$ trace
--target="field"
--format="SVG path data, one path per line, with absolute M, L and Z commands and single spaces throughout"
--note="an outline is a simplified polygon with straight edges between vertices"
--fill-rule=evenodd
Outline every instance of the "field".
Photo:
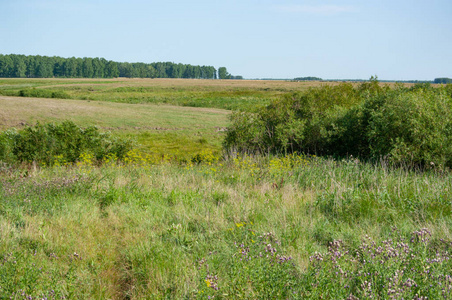
M 0 130 L 12 127 L 21 128 L 25 125 L 33 125 L 36 121 L 45 122 L 53 122 L 68 119 L 81 126 L 95 125 L 106 131 L 110 131 L 117 135 L 133 137 L 139 144 L 138 148 L 143 152 L 182 157 L 194 155 L 202 149 L 208 149 L 220 154 L 224 129 L 228 123 L 227 116 L 230 109 L 241 109 L 248 110 L 268 104 L 272 100 L 286 93 L 303 90 L 310 86 L 320 85 L 322 83 L 266 81 L 154 79 L 122 79 L 0 79 L 0 103 L 2 107 L 0 114 Z M 19 96 L 22 90 L 39 99 L 23 97 L 14 99 L 9 96 Z M 87 101 L 70 101 L 74 99 Z M 63 100 L 55 98 L 68 98 Z
M 3 109 L 0 113 L 1 127 L 3 129 L 14 127 L 20 128 L 40 122 L 60 122 L 66 120 L 70 120 L 81 126 L 95 125 L 104 131 L 109 131 L 118 136 L 125 137 L 130 137 L 138 142 L 137 148 L 146 153 L 163 154 L 181 157 L 198 152 L 201 147 L 218 152 L 221 148 L 221 142 L 223 131 L 228 123 L 226 110 L 207 108 L 197 108 L 163 105 L 129 104 L 94 101 L 85 101 L 38 98 L 23 98 L 0 96 L 0 104 Z
M 38 122 L 58 122 L 69 119 L 79 126 L 95 125 L 115 136 L 133 138 L 137 144 L 123 160 L 108 159 L 99 162 L 84 154 L 76 163 L 45 166 L 38 163 L 0 163 L 0 298 L 27 299 L 359 299 L 452 299 L 452 177 L 449 170 L 444 168 L 410 169 L 391 164 L 383 158 L 377 161 L 363 161 L 349 156 L 335 159 L 302 154 L 254 155 L 232 152 L 223 153 L 221 148 L 231 108 L 252 111 L 285 94 L 325 84 L 267 81 L 160 80 L 75 80 L 48 79 L 25 80 L 1 79 L 0 84 L 0 125 L 3 130 L 13 127 L 20 129 Z M 22 89 L 41 90 L 32 97 L 16 97 Z M 145 159 L 145 153 L 164 157 L 152 161 Z
M 303 90 L 310 86 L 323 84 L 318 82 L 295 82 L 273 81 L 214 80 L 154 79 L 129 79 L 121 78 L 119 79 L 15 79 L 0 79 L 0 94 L 7 95 L 19 95 L 20 91 L 33 91 L 33 87 L 38 92 L 59 92 L 65 97 L 72 99 L 104 101 L 127 103 L 140 103 L 169 104 L 181 106 L 208 107 L 227 109 L 247 109 L 256 105 L 263 105 L 285 93 Z

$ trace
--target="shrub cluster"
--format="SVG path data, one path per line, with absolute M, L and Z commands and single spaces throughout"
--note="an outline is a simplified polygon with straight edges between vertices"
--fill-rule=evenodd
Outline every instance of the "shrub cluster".
M 341 157 L 352 155 L 368 159 L 385 157 L 390 162 L 412 166 L 431 165 L 452 167 L 452 85 L 434 88 L 429 84 L 418 84 L 410 88 L 398 84 L 393 88 L 380 85 L 376 78 L 371 78 L 370 82 L 365 82 L 356 87 L 349 83 L 345 83 L 335 86 L 326 85 L 321 87 L 311 88 L 305 92 L 288 95 L 254 112 L 236 112 L 231 115 L 232 124 L 228 129 L 224 144 L 228 151 L 232 148 L 242 152 L 278 153 L 285 152 L 300 152 Z
M 27 89 L 23 89 L 19 91 L 18 96 L 23 97 L 48 98 L 68 99 L 71 97 L 65 91 L 59 90 L 39 89 L 34 88 L 31 88 Z
M 91 126 L 84 129 L 69 121 L 65 121 L 59 124 L 55 124 L 51 123 L 43 124 L 38 123 L 34 126 L 29 126 L 21 130 L 10 129 L 0 133 L 0 161 L 12 163 L 21 162 L 36 162 L 42 164 L 51 165 L 65 163 L 73 163 L 77 161 L 83 153 L 90 153 L 95 159 L 100 160 L 110 156 L 114 156 L 120 159 L 124 157 L 131 148 L 131 142 L 113 137 L 107 133 L 100 133 L 96 127 Z

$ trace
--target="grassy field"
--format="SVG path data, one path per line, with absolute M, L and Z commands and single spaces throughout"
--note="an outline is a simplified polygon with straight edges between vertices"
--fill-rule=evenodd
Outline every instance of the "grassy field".
M 39 96 L 47 91 L 50 98 L 53 92 L 60 93 L 60 98 L 128 103 L 141 103 L 168 104 L 182 106 L 217 108 L 226 109 L 252 109 L 257 106 L 264 105 L 284 94 L 304 90 L 310 87 L 325 84 L 321 82 L 302 82 L 247 80 L 201 80 L 195 79 L 191 80 L 181 79 L 132 79 L 120 78 L 118 79 L 14 79 L 0 79 L 0 94 L 8 96 L 18 96 L 21 91 L 32 91 Z
M 34 168 L 26 170 L 2 169 L 0 219 L 0 275 L 0 297 L 22 299 L 23 295 L 37 297 L 80 299 L 204 299 L 215 297 L 221 299 L 345 299 L 351 294 L 359 298 L 400 299 L 397 295 L 415 299 L 416 294 L 431 299 L 450 299 L 452 234 L 451 201 L 452 177 L 448 174 L 431 172 L 418 174 L 413 172 L 374 166 L 351 160 L 339 162 L 311 157 L 262 158 L 244 157 L 219 162 L 212 156 L 206 155 L 202 164 L 179 166 L 166 163 L 159 165 L 109 163 L 97 168 L 86 161 L 72 167 Z M 372 290 L 362 289 L 369 284 Z
M 56 122 L 68 119 L 73 121 L 80 126 L 97 125 L 101 130 L 110 131 L 115 135 L 133 138 L 138 144 L 138 148 L 144 152 L 185 158 L 189 158 L 204 149 L 212 150 L 217 153 L 221 152 L 221 144 L 224 134 L 224 129 L 228 124 L 228 110 L 233 109 L 250 110 L 269 103 L 273 99 L 287 93 L 304 90 L 309 87 L 324 84 L 319 82 L 250 81 L 240 80 L 193 80 L 171 79 L 133 79 L 120 78 L 116 79 L 0 79 L 0 130 L 12 127 L 20 128 L 40 122 Z M 27 91 L 30 97 L 18 97 L 22 91 Z
M 163 154 L 182 157 L 195 154 L 202 149 L 209 149 L 218 153 L 221 149 L 221 142 L 227 122 L 228 111 L 219 109 L 182 107 L 165 105 L 129 104 L 94 101 L 86 101 L 62 99 L 30 98 L 0 96 L 0 129 L 4 130 L 11 127 L 22 128 L 27 125 L 32 125 L 38 122 L 60 122 L 64 120 L 70 120 L 82 127 L 93 125 L 98 126 L 101 131 L 109 131 L 118 136 L 133 138 L 138 144 L 138 149 L 147 153 Z
M 432 167 L 424 171 L 392 167 L 383 159 L 375 163 L 364 162 L 352 157 L 339 160 L 296 154 L 280 156 L 221 155 L 222 130 L 229 125 L 226 102 L 249 110 L 255 98 L 259 105 L 288 92 L 305 89 L 315 83 L 190 80 L 80 80 L 43 79 L 29 80 L 1 80 L 0 85 L 0 129 L 31 125 L 37 122 L 55 122 L 70 120 L 81 126 L 95 125 L 116 135 L 135 138 L 139 146 L 122 161 L 106 160 L 101 164 L 84 155 L 73 165 L 41 166 L 37 164 L 0 165 L 0 299 L 452 299 L 452 178 L 450 170 Z M 72 99 L 13 97 L 14 93 L 29 87 L 53 91 L 61 88 Z M 143 158 L 141 152 L 171 155 L 183 159 L 150 161 Z M 183 97 L 196 101 L 196 107 L 184 107 Z

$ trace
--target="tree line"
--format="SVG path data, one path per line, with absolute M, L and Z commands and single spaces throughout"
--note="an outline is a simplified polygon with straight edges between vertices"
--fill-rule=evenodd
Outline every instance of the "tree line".
M 448 84 L 452 83 L 452 79 L 450 78 L 435 78 L 434 81 L 435 84 Z
M 309 76 L 307 77 L 299 77 L 292 79 L 295 81 L 321 81 L 324 79 L 317 77 Z
M 0 77 L 5 78 L 49 78 L 53 77 L 68 78 L 104 78 L 127 77 L 131 78 L 135 77 L 144 78 L 188 78 L 211 79 L 241 79 L 241 76 L 233 76 L 228 73 L 225 67 L 220 67 L 218 71 L 212 66 L 202 66 L 169 62 L 141 63 L 116 62 L 107 60 L 103 58 L 64 58 L 55 56 L 51 57 L 37 55 L 33 56 L 19 55 L 14 54 L 4 55 L 0 54 Z

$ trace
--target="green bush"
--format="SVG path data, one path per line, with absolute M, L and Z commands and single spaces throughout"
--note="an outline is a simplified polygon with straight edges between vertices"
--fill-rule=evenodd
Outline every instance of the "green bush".
M 99 132 L 97 128 L 92 126 L 84 129 L 70 121 L 66 121 L 59 124 L 47 123 L 49 124 L 42 124 L 38 123 L 34 126 L 27 127 L 19 131 L 11 130 L 6 131 L 0 134 L 0 160 L 8 162 L 36 162 L 51 165 L 58 163 L 75 163 L 83 152 L 92 153 L 98 161 L 108 156 L 113 156 L 119 159 L 123 158 L 127 152 L 131 149 L 131 142 L 113 137 L 109 134 Z
M 452 166 L 452 100 L 443 93 L 434 91 L 419 90 L 415 92 L 400 94 L 387 99 L 381 107 L 373 112 L 367 133 L 369 138 L 371 155 L 375 157 L 386 156 L 393 162 L 414 165 L 426 164 Z
M 413 166 L 452 166 L 452 99 L 451 86 L 435 88 L 428 84 L 419 84 L 409 89 L 397 84 L 394 88 L 382 87 L 374 77 L 357 87 L 345 83 L 335 86 L 325 86 L 310 89 L 303 93 L 298 93 L 284 97 L 253 113 L 240 112 L 232 114 L 231 121 L 224 144 L 225 149 L 233 148 L 239 151 L 269 153 L 296 152 L 343 157 L 351 155 L 369 159 L 378 159 L 384 156 L 389 162 Z
M 70 97 L 71 96 L 64 91 L 60 90 L 38 89 L 34 88 L 28 89 L 23 89 L 19 91 L 18 96 L 23 97 L 47 98 L 69 99 Z

